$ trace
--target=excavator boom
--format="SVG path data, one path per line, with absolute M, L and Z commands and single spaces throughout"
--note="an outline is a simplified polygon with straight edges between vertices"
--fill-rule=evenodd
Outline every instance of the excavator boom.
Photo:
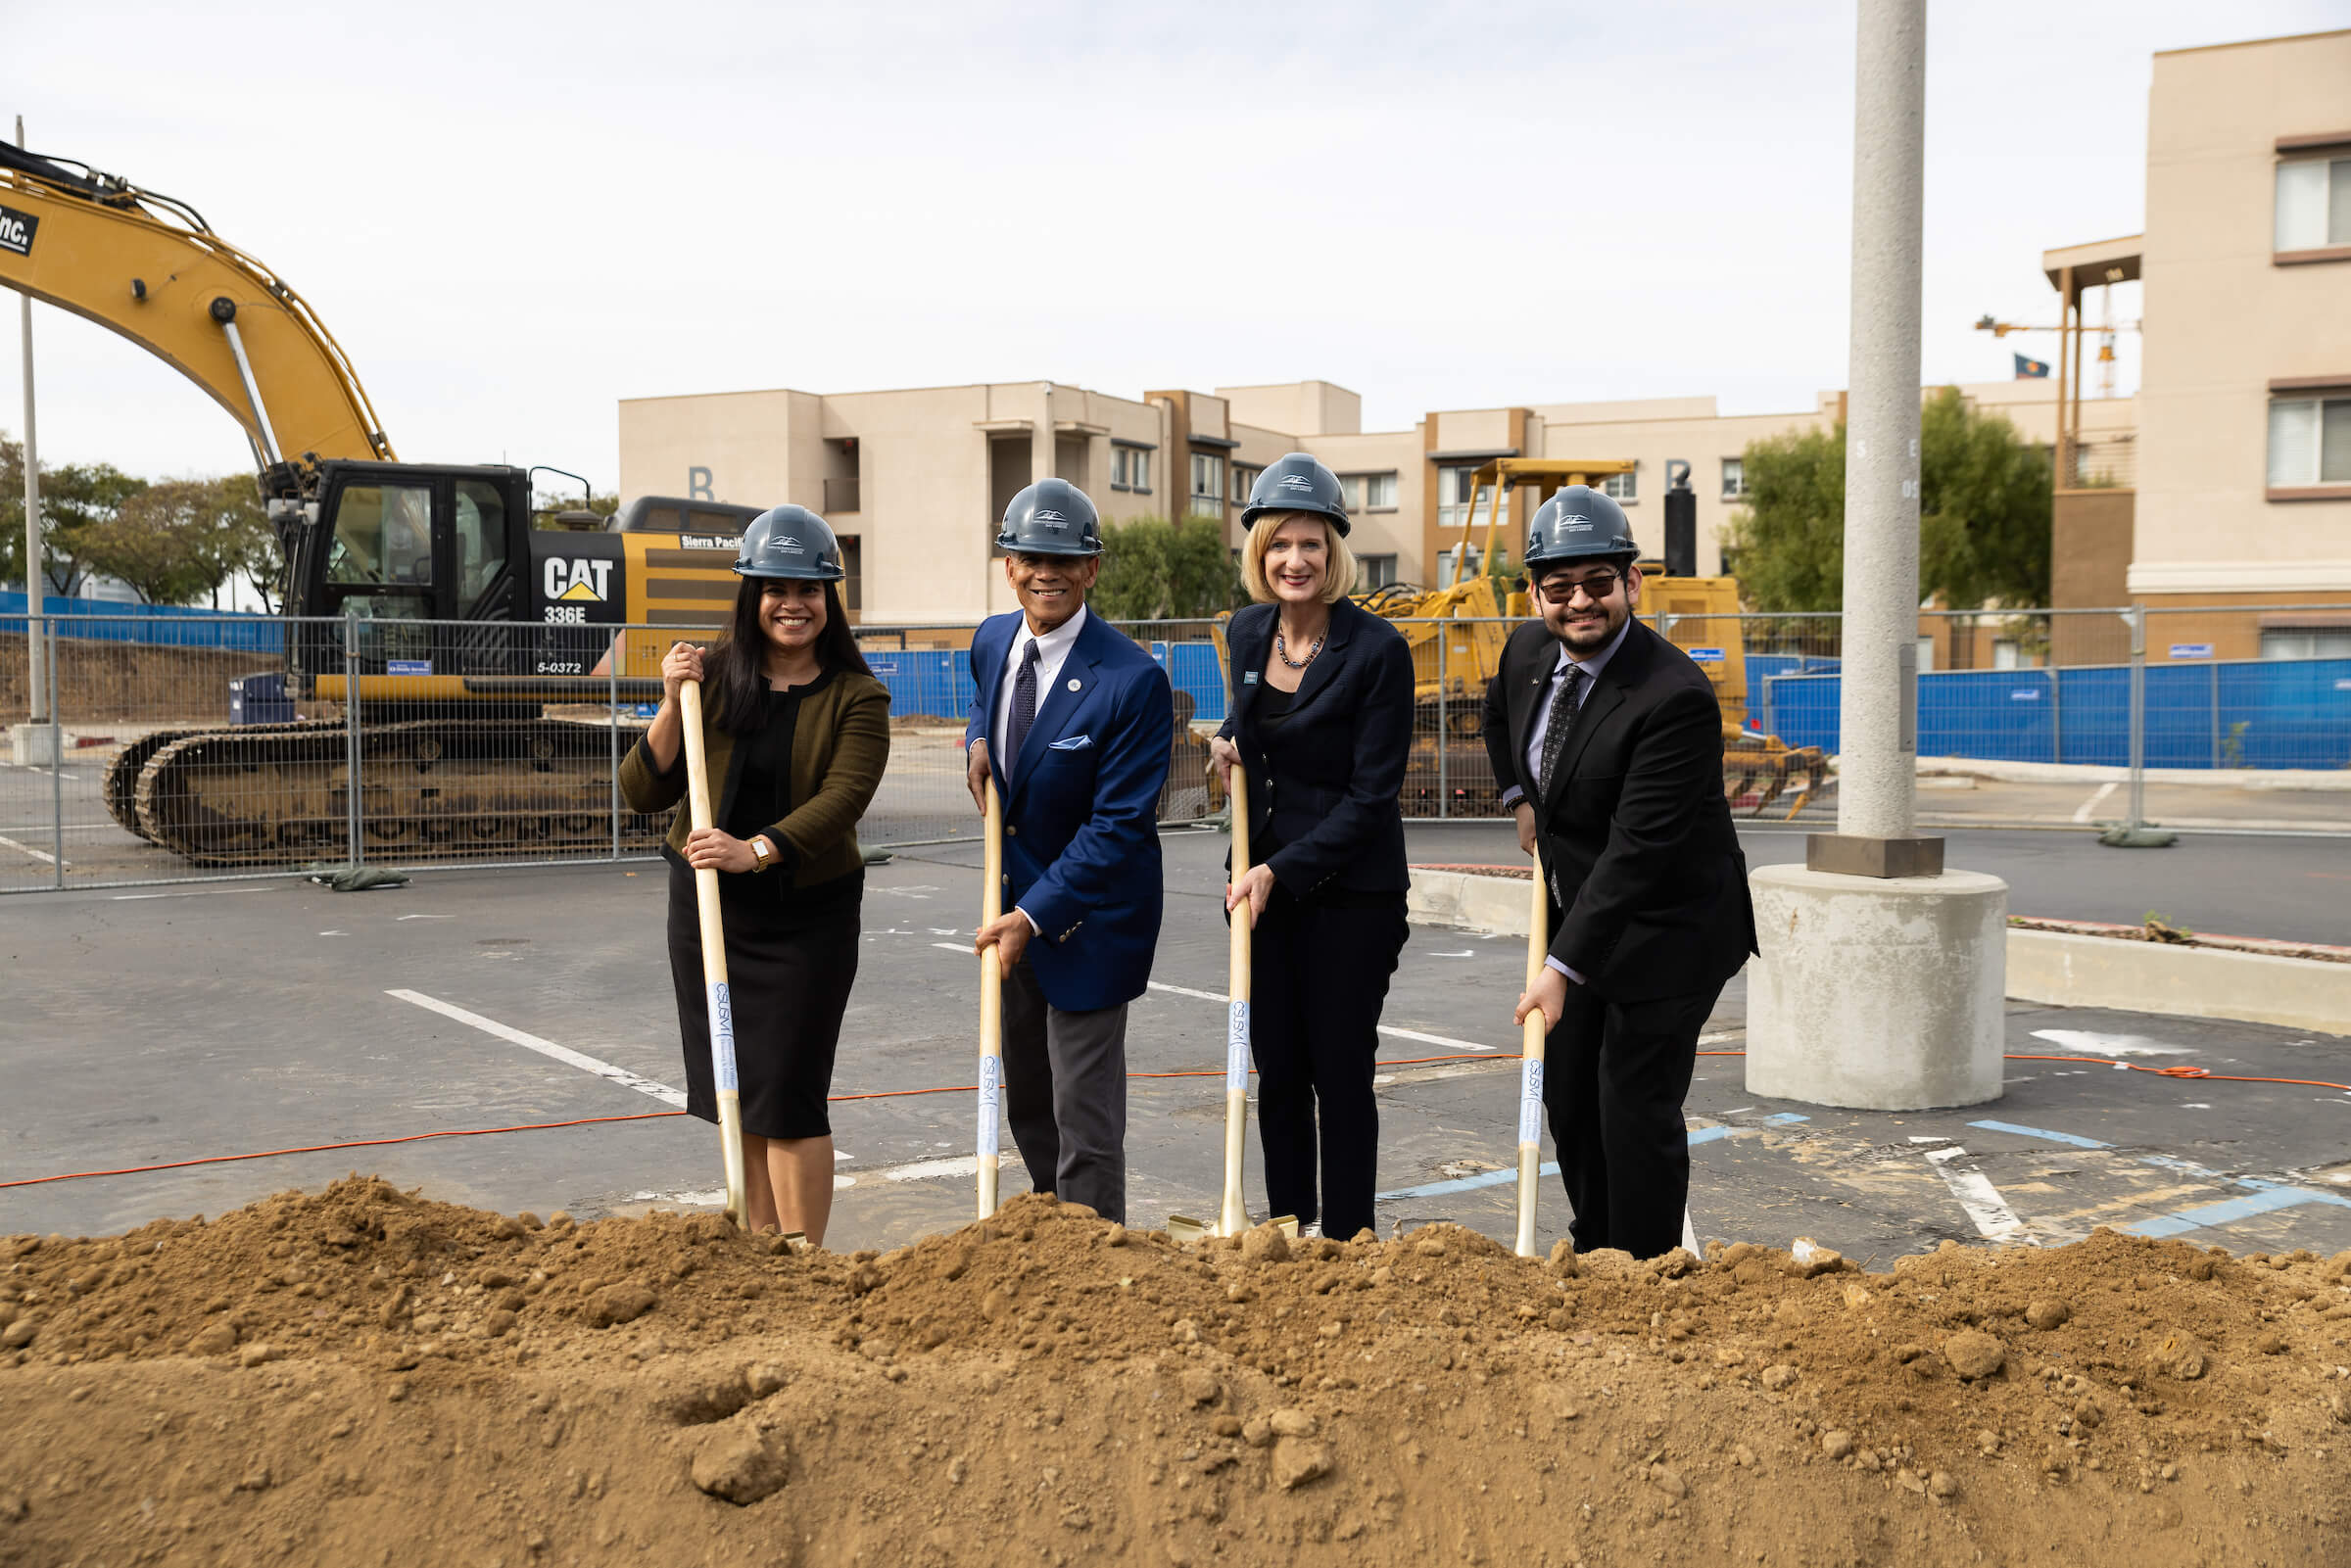
M 263 470 L 314 458 L 395 459 L 393 451 L 348 357 L 302 297 L 269 268 L 216 235 L 193 209 L 110 176 L 70 166 L 69 162 L 0 145 L 0 284 L 103 325 L 165 359 L 215 399 L 247 432 Z M 286 478 L 268 483 L 265 489 L 290 494 Z

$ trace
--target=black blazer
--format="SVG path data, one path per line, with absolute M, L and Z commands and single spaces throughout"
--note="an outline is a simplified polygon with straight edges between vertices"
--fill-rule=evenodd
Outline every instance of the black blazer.
M 1290 765 L 1276 778 L 1270 772 L 1254 708 L 1276 628 L 1277 606 L 1258 603 L 1234 612 L 1225 630 L 1232 689 L 1221 736 L 1238 745 L 1248 774 L 1248 818 L 1254 843 L 1270 833 L 1283 845 L 1267 862 L 1278 882 L 1298 896 L 1321 889 L 1403 894 L 1410 887 L 1399 799 L 1412 740 L 1415 684 L 1412 656 L 1403 637 L 1384 620 L 1344 599 L 1332 605 L 1323 646 L 1305 671 L 1281 729 Z
M 1485 696 L 1484 734 L 1490 762 L 1505 791 L 1514 783 L 1535 805 L 1539 852 L 1559 904 L 1553 909 L 1551 954 L 1611 1002 L 1634 1002 L 1686 994 L 1723 983 L 1756 948 L 1746 866 L 1724 794 L 1720 704 L 1707 678 L 1684 652 L 1636 620 L 1584 700 L 1548 797 L 1540 797 L 1524 761 L 1525 744 L 1560 647 L 1538 620 L 1513 631 Z

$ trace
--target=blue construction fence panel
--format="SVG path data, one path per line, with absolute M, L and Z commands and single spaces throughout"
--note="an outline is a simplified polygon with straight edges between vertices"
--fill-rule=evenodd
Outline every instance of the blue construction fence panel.
M 196 607 L 142 605 L 44 594 L 41 613 L 51 617 L 97 617 L 90 620 L 61 619 L 55 630 L 59 637 L 77 640 L 278 654 L 285 652 L 284 622 L 258 612 L 217 611 Z M 22 592 L 0 593 L 0 634 L 24 635 L 27 628 L 27 595 Z
M 892 714 L 965 718 L 974 692 L 967 649 L 936 650 L 867 651 L 868 664 L 892 694 Z M 1168 673 L 1174 689 L 1192 697 L 1192 719 L 1221 723 L 1224 715 L 1225 695 L 1222 673 L 1213 642 L 1154 643 L 1149 644 L 1153 657 Z
M 2161 768 L 2335 769 L 2351 766 L 2351 659 L 2182 662 L 2150 665 L 2145 672 L 2145 764 Z M 2126 665 L 2046 669 L 1929 673 L 1918 679 L 1917 741 L 1919 755 L 2117 766 L 2130 761 L 2130 670 Z M 1765 675 L 1760 678 L 1761 701 L 1751 706 L 1766 731 L 1792 745 L 1840 749 L 1841 675 Z

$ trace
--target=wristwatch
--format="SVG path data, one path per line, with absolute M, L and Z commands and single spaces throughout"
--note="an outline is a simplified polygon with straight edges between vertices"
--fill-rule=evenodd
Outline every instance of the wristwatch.
M 749 841 L 749 846 L 754 857 L 753 875 L 763 873 L 771 869 L 775 862 L 776 857 L 764 838 L 756 836 Z

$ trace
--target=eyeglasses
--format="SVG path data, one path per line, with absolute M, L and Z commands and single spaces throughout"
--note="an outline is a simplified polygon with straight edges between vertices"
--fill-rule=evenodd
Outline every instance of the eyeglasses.
M 1625 580 L 1625 574 L 1611 570 L 1604 570 L 1575 581 L 1552 579 L 1540 585 L 1539 592 L 1544 599 L 1555 605 L 1564 605 L 1570 602 L 1578 590 L 1582 591 L 1590 601 L 1597 603 L 1606 600 L 1613 594 L 1618 584 Z

